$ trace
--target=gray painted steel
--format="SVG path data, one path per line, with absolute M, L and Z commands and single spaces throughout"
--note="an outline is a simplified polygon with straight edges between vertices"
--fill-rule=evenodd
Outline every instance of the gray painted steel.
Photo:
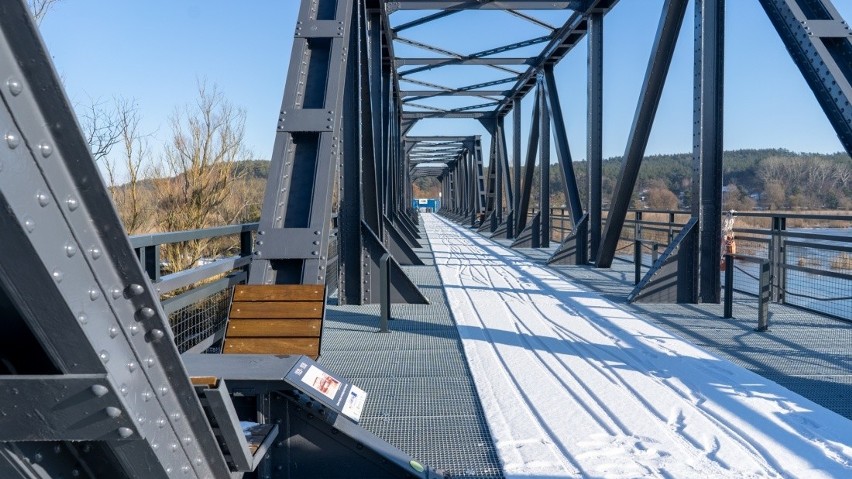
M 597 267 L 610 267 L 627 212 L 650 134 L 653 122 L 671 62 L 676 41 L 679 35 L 688 4 L 687 0 L 666 0 L 645 77 L 623 160 L 622 166 L 613 195 L 602 240 L 595 263 Z
M 694 111 L 692 196 L 692 216 L 697 218 L 699 229 L 693 254 L 695 281 L 682 285 L 692 284 L 689 302 L 720 302 L 721 296 L 720 267 L 720 254 L 722 243 L 721 219 L 722 215 L 723 157 L 724 20 L 725 16 L 724 0 L 697 0 L 695 6 L 695 88 Z
M 101 477 L 167 477 L 178 470 L 188 477 L 231 477 L 227 466 L 187 378 L 170 333 L 167 318 L 125 234 L 45 50 L 23 2 L 4 2 L 0 9 L 0 68 L 6 76 L 1 86 L 0 130 L 6 134 L 0 157 L 0 204 L 6 214 L 0 215 L 0 233 L 4 250 L 0 260 L 0 300 L 6 337 L 15 343 L 3 346 L 4 368 L 29 376 L 12 379 L 39 381 L 46 387 L 44 376 L 69 375 L 68 380 L 85 375 L 98 375 L 105 379 L 80 395 L 80 407 L 97 398 L 110 398 L 104 413 L 113 427 L 108 440 L 90 444 L 61 443 L 57 452 L 80 473 L 92 476 L 91 471 L 105 471 Z M 4 447 L 0 453 L 7 462 L 21 462 L 26 451 L 39 446 Z M 48 424 L 63 424 L 61 411 L 44 411 Z M 94 455 L 85 454 L 84 448 L 96 451 Z

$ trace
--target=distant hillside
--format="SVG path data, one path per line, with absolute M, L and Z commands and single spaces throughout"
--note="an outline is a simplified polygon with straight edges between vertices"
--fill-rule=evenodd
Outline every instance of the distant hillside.
M 831 209 L 852 209 L 852 160 L 845 154 L 820 154 L 796 153 L 781 149 L 750 149 L 729 151 L 724 153 L 724 199 L 727 209 L 747 210 L 755 208 L 774 209 L 798 208 Z M 681 208 L 690 204 L 692 173 L 692 154 L 685 153 L 669 155 L 652 155 L 644 159 L 634 193 L 634 205 L 652 208 Z M 621 167 L 622 157 L 604 159 L 602 187 L 605 204 L 612 196 Z M 565 203 L 562 181 L 558 168 L 551 167 L 551 203 L 555 208 Z M 432 179 L 415 180 L 416 196 L 426 197 L 437 196 L 438 186 Z M 574 162 L 582 199 L 586 199 L 587 179 L 587 165 L 585 161 Z M 537 172 L 533 185 L 532 202 L 537 205 L 540 177 Z
M 745 210 L 756 207 L 770 209 L 805 208 L 852 209 L 852 159 L 844 154 L 824 154 L 796 153 L 781 149 L 749 149 L 728 151 L 724 155 L 724 179 L 726 208 Z M 637 206 L 662 207 L 683 207 L 689 205 L 691 192 L 692 154 L 684 153 L 669 155 L 654 155 L 646 157 L 642 165 L 634 195 Z M 234 166 L 234 173 L 246 180 L 266 180 L 271 162 L 262 160 L 237 162 Z M 603 196 L 605 204 L 611 198 L 621 166 L 621 157 L 613 157 L 603 161 Z M 439 186 L 432 178 L 422 178 L 414 181 L 415 197 L 437 197 Z M 564 191 L 558 168 L 551 168 L 552 206 L 561 206 L 564 202 Z M 586 161 L 574 162 L 582 197 L 586 196 Z M 533 186 L 533 203 L 537 203 L 540 176 L 536 174 Z

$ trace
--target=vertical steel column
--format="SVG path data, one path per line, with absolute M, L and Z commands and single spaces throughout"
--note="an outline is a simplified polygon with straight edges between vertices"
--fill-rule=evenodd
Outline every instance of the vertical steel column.
M 380 12 L 372 10 L 366 13 L 366 35 L 369 67 L 368 72 L 369 92 L 371 107 L 372 142 L 374 150 L 372 161 L 374 165 L 376 189 L 374 193 L 378 209 L 377 216 L 388 215 L 388 209 L 392 207 L 383 196 L 383 186 L 387 180 L 387 160 L 388 146 L 389 142 L 384 129 L 385 119 L 388 115 L 386 98 L 383 93 L 384 73 L 382 53 L 382 37 L 383 33 L 382 16 Z
M 513 163 L 512 171 L 514 195 L 514 201 L 512 207 L 514 214 L 515 224 L 507 224 L 509 238 L 515 237 L 519 231 L 516 229 L 517 219 L 519 215 L 521 196 L 521 99 L 518 98 L 513 101 L 512 116 L 513 114 Z
M 351 32 L 353 0 L 342 1 L 302 2 L 293 47 L 261 215 L 255 260 L 251 264 L 249 280 L 253 284 L 324 283 L 328 248 L 333 190 L 338 171 L 344 128 L 344 92 L 348 82 L 354 81 L 354 74 L 348 61 L 349 49 L 360 42 Z M 354 130 L 357 114 L 346 118 L 348 128 Z M 357 235 L 358 227 L 349 231 Z M 333 23 L 335 28 L 326 28 Z
M 471 193 L 473 197 L 472 226 L 475 226 L 477 216 L 484 212 L 484 205 L 486 201 L 485 194 L 483 172 L 483 164 L 480 140 L 477 138 L 474 142 L 474 154 L 472 155 L 471 168 L 472 177 L 471 178 Z
M 695 0 L 695 65 L 694 128 L 692 215 L 698 219 L 699 232 L 697 250 L 693 254 L 697 283 L 697 301 L 718 303 L 721 298 L 720 263 L 721 239 L 723 143 L 724 23 L 724 0 Z
M 598 253 L 601 239 L 602 213 L 602 165 L 603 89 L 603 14 L 595 12 L 589 15 L 588 48 L 588 93 L 587 130 L 587 148 L 588 206 L 590 234 L 590 248 L 591 258 L 596 258 Z
M 503 178 L 502 152 L 499 143 L 499 134 L 500 136 L 499 124 L 496 124 L 493 129 L 492 138 L 492 147 L 494 154 L 492 157 L 494 164 L 496 176 L 495 179 L 495 211 L 498 221 L 502 219 L 503 199 L 503 189 L 504 185 Z
M 607 268 L 611 266 L 639 171 L 671 62 L 677 38 L 681 28 L 689 0 L 666 0 L 648 66 L 625 152 L 621 170 L 610 207 L 602 240 L 595 266 Z
M 497 127 L 498 149 L 502 174 L 501 179 L 505 189 L 506 206 L 510 210 L 513 208 L 514 200 L 516 193 L 513 188 L 510 175 L 507 145 L 505 134 L 505 123 L 503 117 L 499 117 Z M 504 220 L 502 202 L 498 203 L 499 208 L 498 219 L 501 224 Z
M 547 94 L 545 93 L 540 95 L 540 112 L 541 116 L 540 125 L 540 170 L 541 174 L 540 187 L 540 230 L 541 236 L 540 247 L 547 248 L 550 244 L 551 219 L 550 214 L 550 135 L 551 131 L 550 116 L 548 107 Z M 540 90 L 546 89 L 544 86 L 543 79 L 540 79 Z

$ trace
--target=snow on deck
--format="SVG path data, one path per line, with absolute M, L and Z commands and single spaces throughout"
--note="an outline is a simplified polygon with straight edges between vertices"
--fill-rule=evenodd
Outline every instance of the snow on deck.
M 701 478 L 788 477 L 852 477 L 852 422 L 762 377 L 701 350 L 627 312 L 597 294 L 581 290 L 560 276 L 477 234 L 430 214 L 423 214 L 423 220 L 489 426 L 507 477 L 644 477 Z

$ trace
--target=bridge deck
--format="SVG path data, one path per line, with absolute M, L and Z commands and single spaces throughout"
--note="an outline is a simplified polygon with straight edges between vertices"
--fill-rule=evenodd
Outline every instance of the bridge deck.
M 329 306 L 322 362 L 372 393 L 361 424 L 413 455 L 458 477 L 501 477 L 498 449 L 507 475 L 548 473 L 558 477 L 575 473 L 634 472 L 642 474 L 658 469 L 704 471 L 714 476 L 738 475 L 745 471 L 780 472 L 779 456 L 788 472 L 822 466 L 830 474 L 850 472 L 825 459 L 833 449 L 839 458 L 850 461 L 850 434 L 833 428 L 836 416 L 767 381 L 679 341 L 678 335 L 703 349 L 761 374 L 823 405 L 849 415 L 850 360 L 839 346 L 850 339 L 845 325 L 773 304 L 770 333 L 753 333 L 753 320 L 718 320 L 721 305 L 620 305 L 633 270 L 617 266 L 609 272 L 577 267 L 557 267 L 571 282 L 534 268 L 546 252 L 525 249 L 525 257 L 488 256 L 507 252 L 472 232 L 429 216 L 424 218 L 440 266 L 464 265 L 467 284 L 449 284 L 450 311 L 434 265 L 406 269 L 432 302 L 429 306 L 394 305 L 393 334 L 377 334 L 377 306 Z M 630 321 L 634 330 L 620 326 L 578 347 L 576 324 L 562 328 L 553 324 L 590 297 L 620 315 L 623 309 L 646 321 Z M 510 330 L 493 311 L 493 305 L 512 300 L 529 288 L 556 287 L 555 301 L 543 299 L 549 314 L 539 316 L 532 327 L 519 314 Z M 483 273 L 506 267 L 518 269 L 521 282 L 498 291 Z M 518 359 L 527 369 L 507 375 L 490 366 L 483 381 L 483 361 Z M 657 399 L 674 391 L 692 397 L 658 410 L 657 424 L 648 419 Z M 823 449 L 801 436 L 813 433 L 813 422 L 825 422 L 818 432 L 836 444 Z M 735 317 L 754 318 L 753 298 L 742 297 L 735 302 Z M 541 297 L 532 304 L 511 306 L 536 316 Z M 598 378 L 577 376 L 580 367 L 598 369 Z M 663 360 L 644 355 L 638 362 L 623 351 L 654 353 Z M 664 348 L 676 349 L 678 361 L 672 362 Z M 592 409 L 578 407 L 578 393 Z M 502 402 L 513 414 L 493 409 Z M 533 328 L 536 334 L 518 332 L 517 327 Z M 601 294 L 589 294 L 573 288 L 572 284 Z M 466 250 L 473 244 L 493 251 Z M 803 423 L 809 423 L 810 433 L 803 433 Z M 542 318 L 552 322 L 542 330 Z M 636 390 L 624 396 L 628 384 Z M 723 413 L 723 420 L 706 412 Z M 636 398 L 648 402 L 636 407 Z M 540 363 L 529 362 L 536 355 Z

